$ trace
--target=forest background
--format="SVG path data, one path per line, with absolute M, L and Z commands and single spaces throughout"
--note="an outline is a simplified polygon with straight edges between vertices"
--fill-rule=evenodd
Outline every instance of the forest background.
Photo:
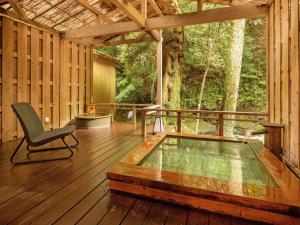
M 266 27 L 264 18 L 252 19 L 223 22 L 192 26 L 181 28 L 163 30 L 163 103 L 165 108 L 199 109 L 206 110 L 266 112 Z M 117 94 L 116 101 L 126 103 L 155 103 L 156 81 L 156 42 L 128 45 L 110 46 L 99 48 L 99 50 L 118 59 L 117 70 Z M 185 122 L 184 127 L 186 131 L 198 133 L 199 129 L 204 133 L 213 133 L 216 125 L 210 121 Z M 236 123 L 236 124 L 227 124 L 224 131 L 229 135 L 233 133 L 244 133 L 248 129 L 257 129 L 255 124 Z M 197 9 L 196 1 L 178 0 L 179 5 L 182 12 L 191 12 Z M 223 6 L 212 4 L 204 4 L 204 9 L 209 9 Z

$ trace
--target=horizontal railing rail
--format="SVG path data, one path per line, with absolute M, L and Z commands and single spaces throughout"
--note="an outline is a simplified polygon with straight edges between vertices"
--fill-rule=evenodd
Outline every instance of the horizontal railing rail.
M 218 136 L 224 136 L 224 121 L 240 121 L 247 122 L 264 123 L 268 122 L 268 113 L 264 112 L 240 112 L 220 111 L 198 110 L 174 109 L 158 108 L 153 109 L 149 109 L 145 108 L 141 109 L 142 113 L 142 134 L 145 138 L 147 136 L 146 123 L 147 117 L 157 117 L 176 118 L 176 131 L 180 133 L 182 132 L 182 119 L 201 119 L 216 120 L 218 125 Z
M 95 103 L 90 105 L 94 105 L 96 110 L 107 109 L 111 112 L 112 117 L 112 121 L 114 121 L 114 115 L 116 110 L 131 110 L 132 112 L 132 123 L 136 124 L 137 120 L 137 111 L 144 110 L 148 110 L 155 109 L 160 107 L 160 105 L 148 104 L 143 104 L 125 103 Z

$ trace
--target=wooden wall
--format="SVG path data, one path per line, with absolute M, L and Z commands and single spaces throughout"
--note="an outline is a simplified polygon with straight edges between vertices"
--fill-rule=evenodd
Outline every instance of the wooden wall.
M 268 42 L 268 59 L 269 57 L 268 68 L 269 104 L 270 122 L 284 124 L 283 151 L 284 157 L 299 170 L 300 166 L 300 112 L 299 105 L 300 101 L 299 90 L 300 85 L 299 80 L 299 4 L 298 0 L 275 0 L 269 9 L 268 26 L 268 31 L 269 35 Z
M 0 139 L 5 142 L 23 135 L 22 130 L 11 108 L 11 104 L 15 102 L 28 102 L 32 104 L 42 119 L 44 127 L 48 130 L 62 126 L 78 113 L 82 112 L 85 103 L 90 101 L 91 50 L 91 48 L 85 46 L 76 44 L 71 42 L 61 41 L 58 33 L 53 33 L 4 17 L 0 17 L 0 90 L 1 94 L 0 103 L 1 108 L 0 113 L 0 126 L 1 128 Z M 50 122 L 46 124 L 44 121 L 45 116 L 49 118 Z
M 77 115 L 83 113 L 85 104 L 90 103 L 91 95 L 91 85 L 92 62 L 92 52 L 91 48 L 78 43 L 62 40 L 60 44 L 61 75 L 60 78 L 60 123 L 65 124 L 72 119 Z
M 115 102 L 116 92 L 116 61 L 98 54 L 93 54 L 93 103 L 113 103 Z

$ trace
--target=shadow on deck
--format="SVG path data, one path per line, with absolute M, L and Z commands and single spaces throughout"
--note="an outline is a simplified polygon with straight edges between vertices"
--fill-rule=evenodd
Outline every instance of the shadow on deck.
M 12 166 L 9 162 L 9 158 L 18 141 L 2 144 L 0 152 L 0 224 L 75 224 L 132 225 L 187 225 L 219 225 L 258 224 L 252 222 L 173 205 L 123 194 L 110 192 L 106 177 L 106 172 L 110 166 L 119 160 L 129 151 L 143 141 L 139 129 L 135 129 L 134 125 L 114 123 L 112 128 L 77 130 L 75 135 L 80 140 L 80 144 L 72 159 L 68 160 L 39 163 L 28 165 Z M 24 144 L 24 149 L 19 157 L 24 157 L 26 152 Z M 42 156 L 37 154 L 37 158 Z

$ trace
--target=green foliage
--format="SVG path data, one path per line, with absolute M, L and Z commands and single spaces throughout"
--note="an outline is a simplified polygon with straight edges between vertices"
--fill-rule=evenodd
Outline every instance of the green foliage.
M 117 95 L 116 100 L 117 102 L 140 103 L 149 103 L 153 102 L 154 86 L 156 78 L 156 48 L 154 43 L 146 43 L 142 44 L 113 46 L 101 48 L 100 49 L 103 53 L 112 55 L 118 59 L 117 74 Z
M 223 110 L 224 94 L 224 80 L 227 63 L 230 51 L 231 22 L 224 22 L 220 23 L 213 23 L 209 26 L 208 24 L 184 27 L 184 42 L 182 70 L 181 108 L 196 108 L 197 104 L 197 99 L 203 76 L 207 59 L 208 45 L 208 38 L 210 33 L 212 37 L 213 45 L 212 61 L 206 82 L 202 104 L 202 109 L 219 110 Z M 144 44 L 124 45 L 100 48 L 100 50 L 117 58 L 119 63 L 117 70 L 117 102 L 143 103 L 149 103 L 154 102 L 156 80 L 156 48 L 155 43 L 146 43 Z M 244 49 L 238 103 L 238 110 L 261 111 L 265 111 L 266 103 L 266 54 L 265 47 L 266 39 L 264 19 L 251 19 L 246 22 Z M 179 4 L 182 12 L 189 12 L 196 11 L 196 1 L 183 0 L 179 0 Z M 224 6 L 218 6 L 211 4 L 205 4 L 205 8 L 208 9 Z M 164 38 L 171 38 L 168 34 L 164 34 Z

